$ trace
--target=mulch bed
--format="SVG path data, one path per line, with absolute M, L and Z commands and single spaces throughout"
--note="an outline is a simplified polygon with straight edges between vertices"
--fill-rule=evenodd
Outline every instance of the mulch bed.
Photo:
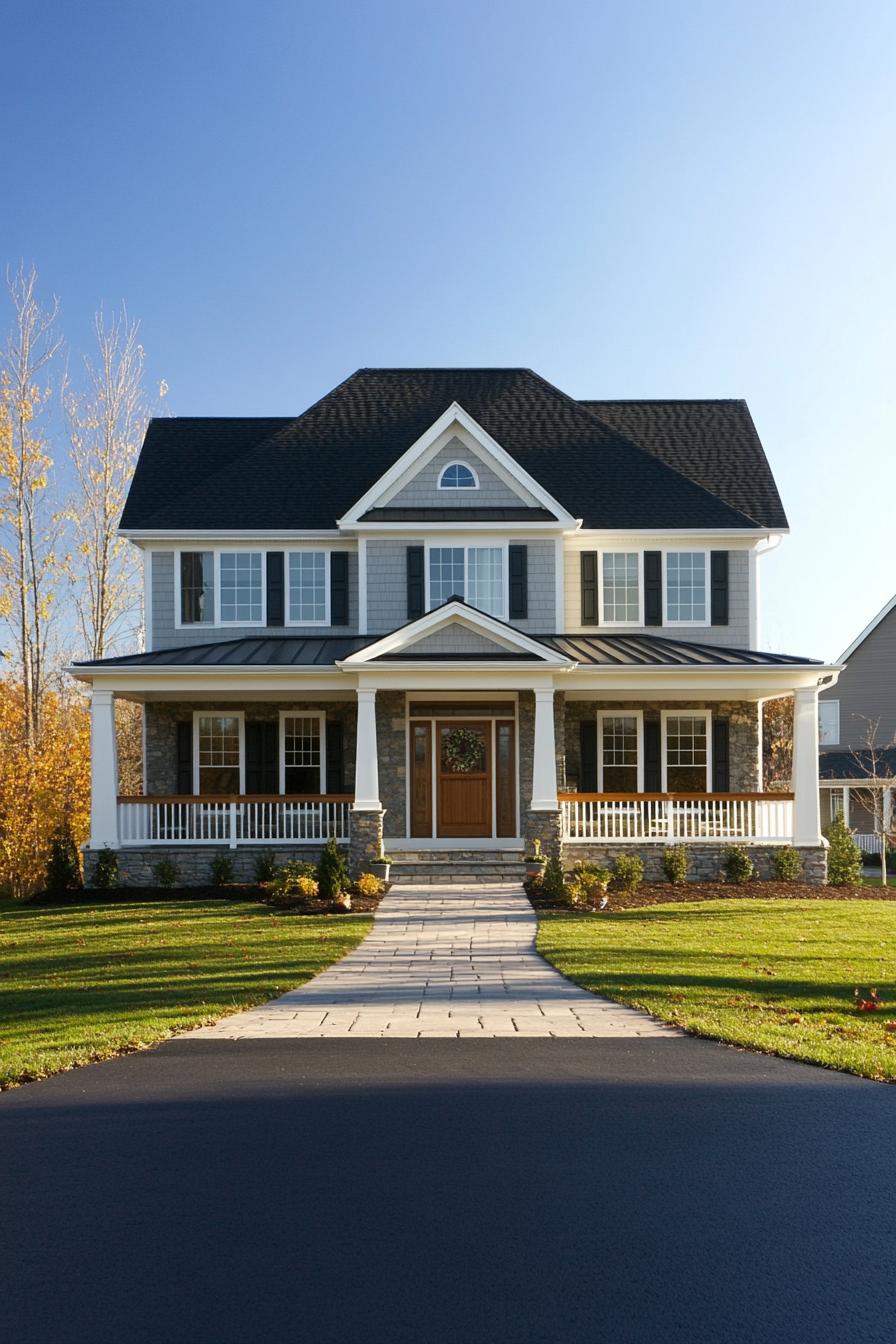
M 225 900 L 262 902 L 263 894 L 255 884 L 230 884 L 223 886 L 198 886 L 165 888 L 121 887 L 109 889 L 92 889 L 86 888 L 61 895 L 52 895 L 46 892 L 38 893 L 28 899 L 28 904 L 64 904 L 123 903 L 174 900 Z M 352 911 L 338 910 L 325 901 L 311 901 L 289 908 L 270 907 L 273 912 L 288 915 L 301 914 L 312 915 L 373 912 L 378 906 L 383 896 L 363 896 L 352 893 Z
M 753 881 L 741 884 L 706 881 L 674 885 L 667 883 L 645 883 L 633 894 L 610 889 L 608 905 L 602 913 L 612 913 L 620 910 L 664 904 L 728 899 L 809 900 L 896 900 L 896 888 L 815 886 L 803 883 L 772 881 Z M 568 914 L 589 914 L 599 910 L 599 903 L 571 905 L 547 899 L 539 893 L 538 887 L 526 884 L 530 901 L 535 909 L 560 910 Z

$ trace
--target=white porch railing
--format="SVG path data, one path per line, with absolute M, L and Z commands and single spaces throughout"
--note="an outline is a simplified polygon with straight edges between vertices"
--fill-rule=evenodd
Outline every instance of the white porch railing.
M 322 843 L 332 836 L 341 844 L 349 841 L 352 795 L 333 796 L 155 797 L 124 797 L 118 799 L 118 833 L 121 846 L 222 845 L 234 848 L 241 844 L 285 844 Z
M 749 840 L 770 843 L 790 843 L 793 835 L 793 797 L 788 794 L 719 794 L 708 795 L 666 794 L 621 795 L 617 794 L 560 794 L 564 839 L 570 842 L 662 842 L 668 844 L 684 841 L 695 843 L 723 840 Z

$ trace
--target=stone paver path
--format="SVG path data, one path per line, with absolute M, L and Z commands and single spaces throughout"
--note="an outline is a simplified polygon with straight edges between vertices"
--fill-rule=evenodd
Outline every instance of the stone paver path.
M 535 948 L 536 917 L 519 885 L 497 884 L 466 888 L 431 886 L 394 888 L 379 906 L 372 931 L 354 951 L 305 985 L 258 1007 L 229 1016 L 215 1025 L 191 1031 L 186 1039 L 284 1037 L 675 1037 L 678 1033 L 640 1012 L 597 997 L 577 987 L 545 962 Z

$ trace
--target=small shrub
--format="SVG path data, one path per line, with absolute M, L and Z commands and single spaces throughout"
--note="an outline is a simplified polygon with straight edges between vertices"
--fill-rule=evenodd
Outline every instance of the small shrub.
M 688 864 L 688 852 L 684 845 L 666 847 L 663 852 L 663 869 L 666 879 L 670 884 L 677 885 L 685 884 L 687 880 Z
M 371 897 L 379 895 L 383 892 L 384 883 L 372 873 L 364 872 L 357 879 L 354 885 L 356 893 L 361 896 Z
M 106 845 L 99 853 L 95 864 L 93 876 L 93 885 L 95 889 L 108 890 L 119 886 L 119 864 L 116 852 Z
M 772 859 L 773 868 L 777 878 L 782 881 L 798 881 L 803 875 L 803 863 L 802 858 L 798 851 L 791 846 L 781 846 L 774 849 Z
M 79 852 L 68 828 L 59 828 L 52 837 L 50 855 L 46 872 L 46 889 L 51 895 L 59 896 L 71 891 L 81 889 L 83 885 L 81 871 Z
M 605 894 L 612 878 L 611 870 L 598 864 L 579 861 L 567 877 L 568 897 L 573 904 L 586 904 L 598 899 Z
M 590 888 L 584 876 L 579 872 L 567 874 L 564 885 L 564 893 L 566 901 L 573 905 L 586 905 L 590 897 Z
M 549 900 L 565 902 L 569 901 L 569 896 L 564 879 L 563 871 L 559 860 L 555 855 L 547 859 L 541 880 L 541 892 Z
M 212 886 L 222 887 L 234 882 L 234 862 L 231 855 L 219 854 L 212 859 L 210 866 L 210 882 Z
M 740 884 L 750 881 L 754 874 L 754 866 L 753 861 L 747 849 L 743 846 L 731 846 L 723 850 L 722 858 L 723 862 L 723 870 L 726 880 L 731 883 Z
M 275 877 L 277 870 L 277 863 L 274 855 L 270 850 L 256 856 L 254 864 L 254 874 L 256 883 L 261 886 L 271 882 Z
M 614 866 L 614 872 L 615 878 L 622 890 L 631 893 L 635 892 L 642 883 L 644 876 L 644 864 L 638 855 L 623 855 L 616 859 Z
M 331 836 L 323 850 L 317 872 L 317 878 L 322 899 L 332 902 L 349 887 L 350 881 L 348 870 L 344 857 L 334 837 Z
M 307 882 L 314 884 L 316 896 L 318 887 L 315 877 L 316 867 L 313 863 L 297 860 L 291 860 L 276 869 L 273 878 L 264 884 L 267 891 L 267 900 L 272 904 L 286 906 L 291 905 L 307 896 Z
M 849 827 L 840 816 L 826 828 L 824 833 L 829 842 L 828 857 L 828 884 L 836 886 L 859 885 L 861 881 L 862 858 L 860 849 Z
M 152 871 L 158 885 L 163 888 L 172 888 L 177 884 L 180 878 L 179 868 L 175 861 L 169 857 L 163 857 L 154 867 Z

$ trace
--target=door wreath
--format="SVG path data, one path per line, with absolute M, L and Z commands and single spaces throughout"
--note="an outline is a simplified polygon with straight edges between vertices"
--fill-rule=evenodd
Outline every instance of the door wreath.
M 456 728 L 449 731 L 443 739 L 443 760 L 452 772 L 463 774 L 485 770 L 485 752 L 484 743 L 481 735 L 471 730 L 463 728 Z

